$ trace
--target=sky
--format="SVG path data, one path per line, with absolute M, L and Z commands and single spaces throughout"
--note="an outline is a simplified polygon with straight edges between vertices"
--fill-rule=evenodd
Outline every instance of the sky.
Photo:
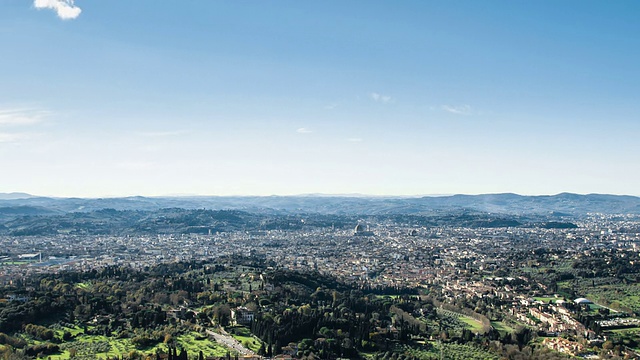
M 488 193 L 553 194 L 562 192 L 640 195 L 640 5 L 638 1 L 474 1 L 277 0 L 273 1 L 41 0 L 0 0 L 0 192 L 22 192 L 50 196 L 105 197 L 111 196 L 357 194 L 397 196 Z

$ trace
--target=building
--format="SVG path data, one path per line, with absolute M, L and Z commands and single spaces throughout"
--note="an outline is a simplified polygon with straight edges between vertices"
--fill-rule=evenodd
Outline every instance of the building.
M 354 235 L 359 236 L 373 236 L 374 234 L 373 232 L 369 230 L 369 227 L 367 226 L 366 230 L 363 224 L 357 224 L 354 230 Z
M 231 310 L 231 319 L 234 324 L 249 325 L 254 319 L 255 315 L 254 311 L 252 311 L 245 307 L 240 307 Z

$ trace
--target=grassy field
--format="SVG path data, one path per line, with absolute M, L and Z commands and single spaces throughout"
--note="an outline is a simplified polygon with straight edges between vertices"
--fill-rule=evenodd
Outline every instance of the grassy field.
M 592 300 L 614 309 L 625 310 L 640 311 L 640 284 L 627 284 L 629 285 L 620 284 L 618 285 L 607 285 L 601 286 L 591 289 L 590 290 L 586 297 Z
M 555 297 L 534 297 L 534 300 L 538 301 L 542 301 L 543 303 L 547 303 L 552 302 L 550 303 L 555 303 L 556 299 L 557 300 L 559 299 Z
M 483 326 L 481 322 L 470 317 L 462 315 L 459 319 L 463 322 L 468 325 L 469 329 L 475 333 L 482 333 L 484 329 L 483 330 Z
M 557 282 L 559 288 L 558 293 L 568 293 L 573 290 L 577 297 L 584 297 L 601 305 L 615 310 L 624 311 L 640 311 L 640 283 L 636 283 L 632 281 L 626 281 L 626 283 L 617 278 L 611 277 L 605 277 L 593 279 L 575 279 L 567 281 Z
M 591 304 L 589 304 L 589 312 L 592 313 L 597 313 L 600 309 L 607 308 L 595 303 Z M 617 311 L 613 309 L 610 309 L 612 313 L 615 313 L 619 311 Z
M 57 329 L 53 329 L 57 338 L 62 338 L 65 331 L 67 331 L 74 337 L 78 336 L 79 334 L 83 333 L 83 329 L 78 326 L 76 326 L 72 328 L 70 327 L 64 327 Z
M 232 336 L 246 347 L 257 353 L 260 348 L 262 344 L 262 341 L 250 333 L 249 329 L 241 326 L 237 326 L 232 329 L 228 329 L 228 331 Z
M 463 327 L 472 331 L 476 333 L 482 333 L 484 329 L 481 322 L 470 317 L 459 313 L 443 309 L 439 308 L 441 309 L 437 309 L 437 313 L 442 319 L 446 320 L 446 318 L 453 320 L 454 324 L 449 324 L 458 327 L 455 323 L 459 324 Z
M 491 324 L 498 332 L 503 333 L 513 333 L 515 330 L 511 327 L 507 325 L 503 322 L 496 321 L 492 321 Z
M 212 356 L 221 357 L 227 354 L 227 348 L 221 345 L 220 345 L 206 337 L 202 337 L 200 334 L 192 332 L 192 333 L 185 334 L 178 337 L 177 342 L 179 346 L 187 350 L 189 354 L 198 354 L 201 350 L 205 356 Z
M 73 341 L 61 344 L 62 351 L 60 355 L 53 355 L 49 357 L 53 360 L 60 359 L 70 359 L 72 352 L 75 352 L 77 357 L 90 357 L 102 359 L 106 358 L 108 356 L 119 356 L 122 354 L 127 354 L 131 351 L 135 350 L 129 339 L 120 339 L 108 338 L 104 336 L 80 335 Z
M 105 359 L 107 356 L 112 357 L 135 352 L 147 354 L 155 353 L 158 351 L 166 352 L 168 348 L 166 344 L 160 344 L 144 349 L 137 349 L 132 343 L 130 339 L 121 339 L 99 335 L 86 335 L 82 333 L 82 329 L 77 327 L 73 328 L 64 328 L 55 330 L 58 337 L 65 331 L 69 331 L 74 336 L 74 340 L 61 344 L 62 353 L 49 356 L 53 360 L 63 360 L 70 359 L 72 352 L 75 353 L 77 358 Z M 221 357 L 227 354 L 228 349 L 208 337 L 195 332 L 191 332 L 178 336 L 175 340 L 177 348 L 184 349 L 191 355 L 197 355 L 201 350 L 205 356 L 210 356 Z M 29 341 L 34 345 L 38 341 Z

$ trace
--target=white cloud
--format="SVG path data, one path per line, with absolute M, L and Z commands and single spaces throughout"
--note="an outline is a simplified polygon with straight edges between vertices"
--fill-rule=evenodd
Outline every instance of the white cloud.
M 82 10 L 74 4 L 74 0 L 34 0 L 34 4 L 33 4 L 36 9 L 50 9 L 55 10 L 59 18 L 66 20 L 73 19 L 77 18 L 80 14 Z
M 148 161 L 126 161 L 124 162 L 120 162 L 115 164 L 115 167 L 119 169 L 134 170 L 146 170 L 155 168 L 156 164 L 156 163 Z
M 189 133 L 189 131 L 185 130 L 178 130 L 174 131 L 164 131 L 148 132 L 144 132 L 140 133 L 141 136 L 148 137 L 170 137 L 184 135 Z
M 304 134 L 308 133 L 312 133 L 313 131 L 307 128 L 303 128 L 305 127 L 301 128 L 300 128 L 295 131 L 298 133 Z
M 458 115 L 470 115 L 472 114 L 472 110 L 470 106 L 468 105 L 443 105 L 442 104 L 441 109 L 450 113 Z
M 0 133 L 0 143 L 6 143 L 17 142 L 21 140 L 25 140 L 31 136 L 29 134 L 21 133 Z
M 51 113 L 44 111 L 40 111 L 25 109 L 0 109 L 0 126 L 23 126 L 36 124 L 41 122 L 44 118 Z
M 337 103 L 333 103 L 326 105 L 324 108 L 327 110 L 332 110 L 338 107 L 339 104 Z
M 361 142 L 364 140 L 361 138 L 348 138 L 347 141 L 352 142 Z
M 36 126 L 44 121 L 45 117 L 51 115 L 51 112 L 24 108 L 0 108 L 0 128 L 6 131 L 1 132 L 0 133 L 0 143 L 15 143 L 34 138 L 41 135 L 41 134 L 28 131 L 14 132 L 16 131 L 7 131 L 5 129 L 10 129 L 30 127 Z
M 381 94 L 374 92 L 370 94 L 370 98 L 376 102 L 383 103 L 389 103 L 393 101 L 393 98 L 390 96 Z

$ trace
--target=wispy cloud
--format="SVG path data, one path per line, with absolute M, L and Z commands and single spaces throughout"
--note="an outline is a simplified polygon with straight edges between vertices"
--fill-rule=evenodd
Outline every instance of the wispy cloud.
M 173 131 L 159 131 L 145 132 L 139 133 L 141 136 L 146 137 L 156 138 L 159 137 L 171 137 L 184 135 L 189 133 L 189 131 L 185 130 L 175 130 Z
M 472 108 L 468 105 L 443 105 L 442 104 L 441 109 L 447 112 L 458 115 L 471 115 L 472 113 Z
M 360 143 L 358 142 L 363 142 L 363 139 L 361 138 L 348 138 L 347 141 L 351 142 Z
M 327 110 L 332 110 L 338 107 L 340 105 L 337 103 L 330 103 L 332 104 L 327 104 L 324 108 Z
M 387 103 L 389 103 L 393 101 L 393 99 L 391 96 L 380 94 L 376 92 L 370 93 L 370 97 L 373 101 L 386 104 Z
M 33 135 L 26 133 L 1 133 L 0 131 L 0 143 L 9 143 L 21 141 L 29 138 Z
M 0 133 L 0 143 L 15 143 L 30 139 L 41 134 L 23 131 L 7 131 L 4 129 L 13 129 L 18 128 L 22 129 L 36 126 L 44 121 L 47 116 L 51 115 L 51 112 L 26 108 L 0 108 L 0 129 L 5 130 Z
M 313 131 L 307 128 L 303 128 L 305 127 L 301 128 L 300 128 L 295 131 L 298 133 L 305 134 L 310 133 L 314 132 Z
M 74 0 L 34 0 L 33 6 L 37 9 L 51 9 L 56 11 L 58 17 L 64 20 L 68 20 L 77 18 L 81 14 L 82 10 L 74 4 Z
M 50 112 L 37 110 L 23 109 L 0 109 L 0 126 L 20 126 L 31 125 L 39 123 L 43 121 L 46 116 L 50 115 Z
M 142 170 L 151 169 L 155 167 L 157 163 L 146 161 L 126 161 L 124 162 L 120 162 L 115 164 L 115 167 L 120 169 L 133 170 Z

